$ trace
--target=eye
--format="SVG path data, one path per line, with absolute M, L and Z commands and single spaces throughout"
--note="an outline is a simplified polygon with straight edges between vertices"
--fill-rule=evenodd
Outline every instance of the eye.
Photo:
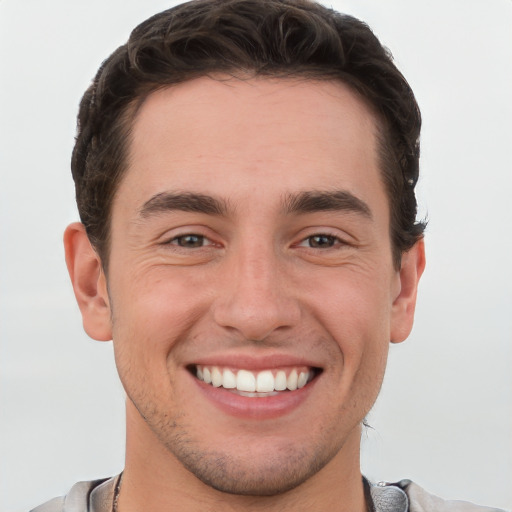
M 174 238 L 168 243 L 179 246 L 185 248 L 199 248 L 210 244 L 209 240 L 205 236 L 193 234 L 187 234 L 185 235 L 181 235 Z
M 338 243 L 340 242 L 340 239 L 334 236 L 325 234 L 316 234 L 306 238 L 301 244 L 301 245 L 317 249 L 326 249 L 334 247 Z

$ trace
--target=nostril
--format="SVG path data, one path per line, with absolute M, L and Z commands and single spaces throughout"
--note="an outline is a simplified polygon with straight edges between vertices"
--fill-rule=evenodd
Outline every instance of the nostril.
M 230 311 L 221 311 L 217 310 L 214 317 L 216 323 L 225 329 L 239 333 L 243 339 L 253 342 L 261 342 L 267 339 L 273 333 L 278 330 L 288 329 L 296 325 L 297 321 L 292 319 L 290 314 L 276 309 L 264 311 L 262 307 L 259 311 L 255 311 L 254 308 L 245 308 L 241 306 L 235 308 Z

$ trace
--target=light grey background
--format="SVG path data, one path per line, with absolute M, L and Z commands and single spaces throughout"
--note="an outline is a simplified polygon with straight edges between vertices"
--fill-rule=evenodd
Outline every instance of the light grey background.
M 431 218 L 427 234 L 428 266 L 421 285 L 415 330 L 407 342 L 391 348 L 388 374 L 379 401 L 368 419 L 373 427 L 363 441 L 363 471 L 374 480 L 412 478 L 436 494 L 512 509 L 512 236 L 511 95 L 512 87 L 512 2 L 508 0 L 339 0 L 330 5 L 366 20 L 389 49 L 414 89 L 423 112 L 421 212 Z M 0 0 L 0 335 L 1 339 L 0 510 L 22 512 L 51 497 L 65 492 L 75 481 L 112 475 L 122 470 L 124 445 L 124 396 L 116 376 L 110 344 L 90 341 L 84 333 L 65 270 L 61 238 L 66 223 L 77 219 L 69 168 L 78 101 L 102 60 L 128 37 L 130 29 L 147 17 L 175 3 L 158 0 Z

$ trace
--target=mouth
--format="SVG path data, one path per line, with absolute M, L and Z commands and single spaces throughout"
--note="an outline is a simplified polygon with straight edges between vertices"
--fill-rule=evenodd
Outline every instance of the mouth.
M 300 366 L 266 369 L 259 371 L 252 371 L 248 369 L 205 365 L 191 365 L 188 369 L 196 379 L 215 388 L 222 388 L 240 396 L 255 398 L 262 398 L 275 396 L 299 390 L 305 387 L 321 373 L 321 368 Z

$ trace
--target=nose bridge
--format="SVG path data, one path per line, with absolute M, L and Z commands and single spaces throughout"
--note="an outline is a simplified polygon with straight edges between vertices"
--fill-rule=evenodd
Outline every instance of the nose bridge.
M 255 287 L 266 293 L 265 287 L 271 288 L 271 283 L 279 276 L 278 268 L 279 264 L 277 256 L 273 247 L 269 244 L 258 242 L 254 242 L 247 245 L 245 250 L 240 251 L 239 256 L 236 260 L 236 265 L 240 273 L 240 278 L 237 282 L 238 286 L 243 287 L 246 283 L 250 289 Z
M 276 329 L 290 327 L 298 320 L 299 308 L 293 297 L 287 292 L 286 277 L 283 259 L 276 250 L 273 244 L 253 237 L 246 237 L 245 241 L 241 241 L 232 251 L 226 261 L 224 280 L 215 309 L 215 321 L 223 327 L 237 330 L 244 338 L 256 341 L 265 339 Z

